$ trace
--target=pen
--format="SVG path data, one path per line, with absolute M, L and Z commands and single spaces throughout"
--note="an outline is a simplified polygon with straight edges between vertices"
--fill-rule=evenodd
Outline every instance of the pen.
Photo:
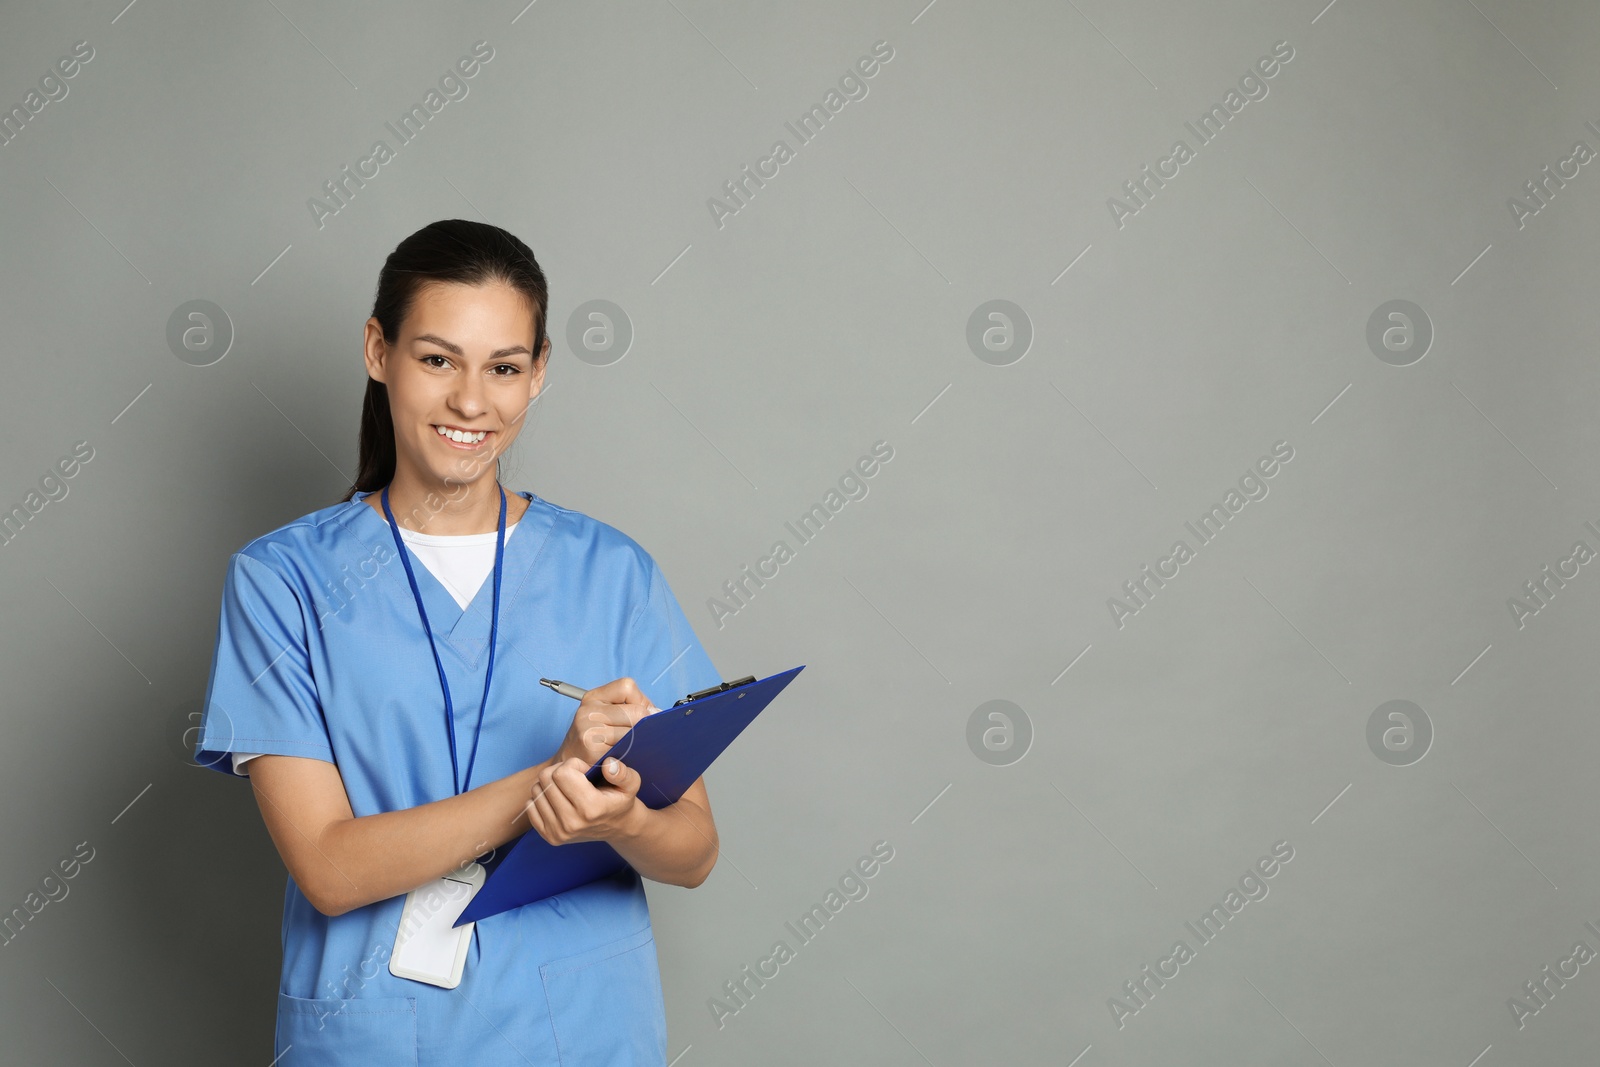
M 586 695 L 586 690 L 577 687 L 565 682 L 546 678 L 539 678 L 540 683 L 561 695 L 580 700 Z

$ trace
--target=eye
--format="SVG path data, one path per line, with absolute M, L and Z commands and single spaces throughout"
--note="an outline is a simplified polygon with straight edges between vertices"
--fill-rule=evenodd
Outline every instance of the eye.
M 442 361 L 443 364 L 448 364 L 448 358 L 442 355 L 435 353 L 421 356 L 420 359 L 426 365 L 434 367 L 438 367 L 442 364 L 432 364 L 427 361 L 436 359 Z
M 521 373 L 521 368 L 513 364 L 500 364 L 495 366 L 494 370 L 499 371 L 503 370 L 511 373 L 505 374 L 496 374 L 495 376 L 507 377 Z

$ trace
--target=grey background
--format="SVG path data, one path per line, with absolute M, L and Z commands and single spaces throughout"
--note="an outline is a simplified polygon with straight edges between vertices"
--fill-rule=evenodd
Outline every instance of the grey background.
M 518 443 L 508 482 L 616 525 L 652 551 L 725 676 L 809 667 L 708 778 L 724 854 L 701 889 L 649 886 L 676 1064 L 1565 1064 L 1593 1056 L 1600 980 L 1589 965 L 1519 1030 L 1506 1002 L 1600 923 L 1592 647 L 1600 627 L 1592 562 L 1520 628 L 1506 602 L 1600 526 L 1593 285 L 1600 164 L 1590 163 L 1520 229 L 1506 202 L 1600 125 L 1600 8 L 1497 0 L 1169 3 L 731 3 L 210 4 L 97 2 L 5 6 L 0 101 L 9 109 L 80 39 L 96 54 L 0 155 L 0 304 L 6 321 L 0 502 L 10 509 L 81 439 L 95 456 L 0 554 L 4 614 L 0 912 L 87 839 L 96 856 L 0 955 L 0 1022 L 14 1063 L 268 1063 L 283 873 L 246 785 L 182 763 L 184 715 L 203 695 L 227 555 L 252 537 L 337 499 L 354 474 L 362 330 L 383 256 L 434 218 L 483 218 L 525 238 L 551 277 L 551 383 Z M 468 87 L 320 230 L 305 204 L 480 39 L 496 52 Z M 719 629 L 706 604 L 881 439 L 895 454 L 812 543 Z M 882 39 L 895 57 L 721 229 L 705 204 Z M 1106 605 L 1281 439 L 1295 457 L 1121 629 Z M 1106 205 L 1282 39 L 1295 57 L 1123 227 Z M 880 839 L 895 857 L 723 1027 L 708 1006 Z M 195 298 L 222 306 L 236 334 L 225 359 L 196 368 L 166 346 L 168 316 Z M 624 359 L 594 367 L 565 344 L 568 316 L 592 298 L 621 306 L 636 335 Z M 1419 304 L 1435 332 L 1424 359 L 1392 367 L 1367 347 L 1368 316 L 1394 298 Z M 967 347 L 968 316 L 993 298 L 1020 305 L 1034 333 L 1024 358 L 994 367 Z M 1396 698 L 1419 705 L 1435 733 L 1424 759 L 1395 767 L 1367 746 L 1368 717 Z M 1209 946 L 1185 930 L 1279 840 L 1295 855 Z M 1022 758 L 997 767 L 968 747 L 968 718 L 991 699 L 1020 706 L 1033 735 Z M 1182 937 L 1196 957 L 1120 1028 L 1107 1002 Z

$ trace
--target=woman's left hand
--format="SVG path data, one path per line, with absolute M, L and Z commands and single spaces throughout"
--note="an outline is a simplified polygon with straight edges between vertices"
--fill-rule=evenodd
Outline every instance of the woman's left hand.
M 585 777 L 589 765 L 582 760 L 573 758 L 546 767 L 539 773 L 534 795 L 526 807 L 531 826 L 549 843 L 559 845 L 577 841 L 608 840 L 620 834 L 631 824 L 641 779 L 638 773 L 614 758 L 607 759 L 601 768 L 607 785 L 597 788 Z

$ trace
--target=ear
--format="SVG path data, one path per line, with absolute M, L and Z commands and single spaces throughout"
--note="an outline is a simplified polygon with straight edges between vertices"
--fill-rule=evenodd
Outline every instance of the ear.
M 386 383 L 386 372 L 388 348 L 384 340 L 381 326 L 376 318 L 372 317 L 365 322 L 363 343 L 364 349 L 364 360 L 368 377 L 376 381 Z
M 532 402 L 543 391 L 545 374 L 549 361 L 549 356 L 552 345 L 551 338 L 546 336 L 539 354 L 539 358 L 533 362 L 530 377 L 530 388 L 529 401 Z

